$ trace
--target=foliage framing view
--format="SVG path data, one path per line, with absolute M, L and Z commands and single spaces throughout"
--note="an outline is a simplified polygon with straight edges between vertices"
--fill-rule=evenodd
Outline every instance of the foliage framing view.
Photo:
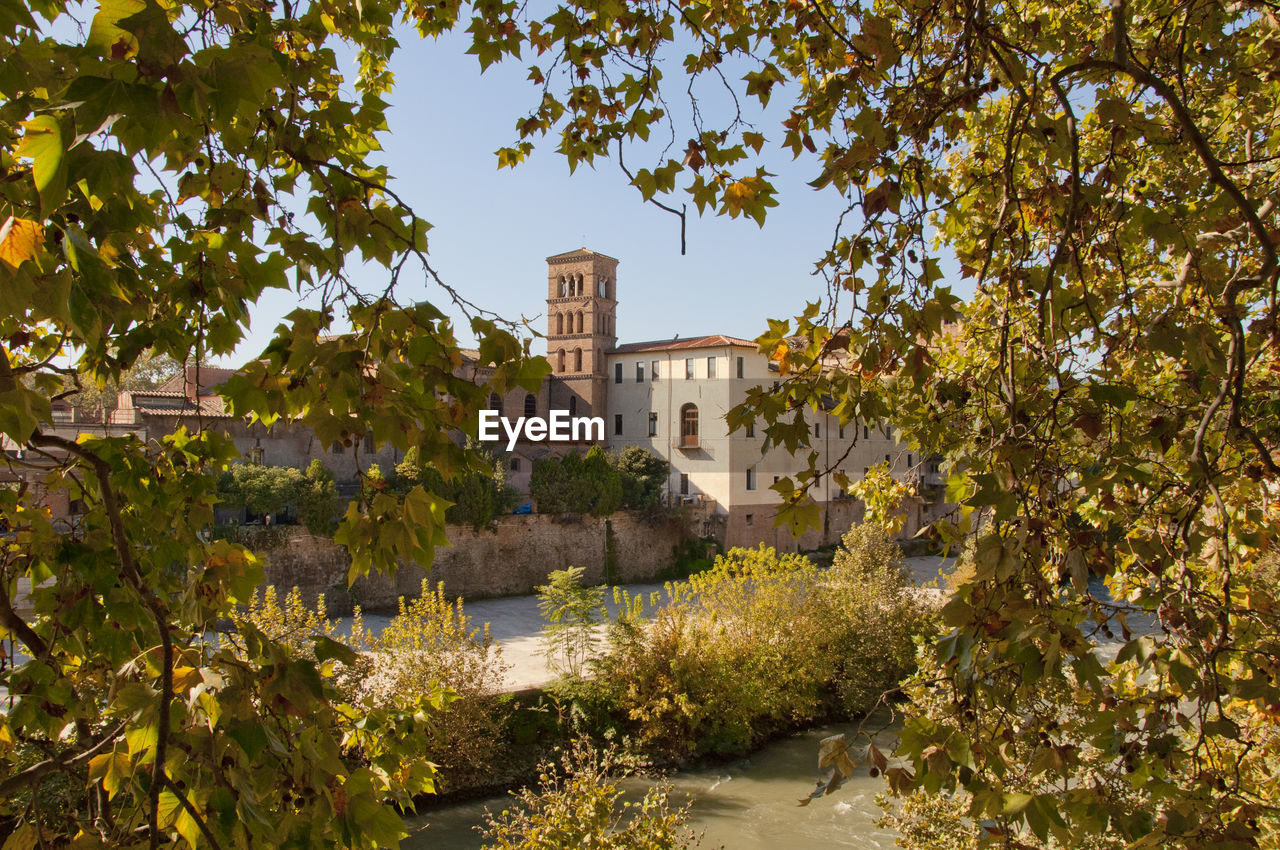
M 730 419 L 760 418 L 772 443 L 804 447 L 803 409 L 831 403 L 842 420 L 893 421 L 923 452 L 947 455 L 964 517 L 950 535 L 972 534 L 976 569 L 944 614 L 951 631 L 929 651 L 897 761 L 884 766 L 893 789 L 957 790 L 989 840 L 1077 845 L 1102 830 L 1141 846 L 1248 846 L 1275 839 L 1280 660 L 1267 546 L 1276 533 L 1277 353 L 1275 174 L 1280 19 L 1262 2 L 1049 3 L 657 0 L 559 5 L 541 17 L 514 2 L 205 4 L 107 0 L 78 28 L 58 2 L 0 4 L 0 433 L 53 463 L 52 481 L 83 491 L 90 512 L 74 535 L 57 534 L 21 491 L 0 491 L 8 523 L 0 619 L 36 661 L 4 675 L 16 702 L 0 728 L 4 815 L 48 822 L 107 844 L 208 843 L 387 844 L 399 828 L 385 803 L 429 787 L 426 765 L 400 759 L 397 745 L 423 715 L 334 704 L 329 644 L 316 643 L 317 664 L 299 662 L 263 635 L 240 658 L 211 651 L 197 637 L 250 591 L 257 573 L 251 553 L 202 540 L 216 474 L 233 450 L 209 430 L 146 447 L 126 439 L 64 440 L 44 428 L 66 362 L 106 383 L 152 352 L 190 363 L 233 350 L 255 301 L 268 286 L 320 291 L 325 307 L 293 313 L 263 357 L 226 388 L 236 414 L 302 420 L 327 444 L 368 426 L 376 441 L 414 447 L 447 475 L 469 461 L 446 436 L 489 392 L 454 376 L 458 346 L 441 313 L 426 303 L 400 308 L 393 287 L 409 267 L 427 274 L 425 228 L 366 161 L 383 126 L 395 21 L 428 36 L 465 25 L 480 63 L 523 60 L 542 94 L 498 164 L 515 165 L 548 133 L 572 165 L 613 154 L 661 129 L 687 141 L 682 154 L 627 173 L 647 201 L 688 192 L 698 209 L 762 219 L 777 200 L 760 157 L 767 143 L 813 160 L 816 186 L 849 199 L 830 251 L 818 263 L 829 297 L 760 338 L 789 379 Z M 337 532 L 360 571 L 430 554 L 444 507 L 421 490 L 351 509 Z M 719 125 L 697 109 L 684 127 L 664 104 L 663 59 L 673 90 L 740 105 L 787 97 L 781 128 L 754 127 L 736 109 Z M 492 320 L 472 323 L 497 388 L 536 381 L 544 367 Z M 1162 632 L 1132 640 L 1118 610 L 1090 593 L 1090 576 L 1161 618 Z M 356 293 L 343 272 L 348 255 L 386 267 L 386 293 Z M 35 620 L 22 621 L 7 603 L 17 576 L 56 580 L 35 594 Z M 354 95 L 341 88 L 333 42 L 360 51 Z M 965 305 L 940 280 L 949 255 L 977 287 Z M 65 812 L 40 812 L 38 787 L 64 781 L 74 802 Z M 794 482 L 792 522 L 803 526 L 817 514 L 803 492 L 817 471 Z M 1091 646 L 1108 629 L 1124 643 L 1114 663 L 1099 660 Z M 323 335 L 339 314 L 356 329 L 350 337 Z

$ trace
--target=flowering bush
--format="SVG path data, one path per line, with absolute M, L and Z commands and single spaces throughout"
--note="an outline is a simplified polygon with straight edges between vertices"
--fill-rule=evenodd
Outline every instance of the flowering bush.
M 646 620 L 632 600 L 624 604 L 624 613 L 612 627 L 610 649 L 596 664 L 597 686 L 605 700 L 631 729 L 639 745 L 662 758 L 680 759 L 704 752 L 723 754 L 744 752 L 775 728 L 812 720 L 823 713 L 823 687 L 834 667 L 818 643 L 805 636 L 817 629 L 816 609 L 807 604 L 818 572 L 807 559 L 763 549 L 735 549 L 717 558 L 711 570 L 666 586 L 673 599 Z
M 932 605 L 913 588 L 901 565 L 901 554 L 883 527 L 868 525 L 855 527 L 846 536 L 830 571 L 820 572 L 808 559 L 767 548 L 734 549 L 717 558 L 712 569 L 666 586 L 672 601 L 645 618 L 640 600 L 622 599 L 622 613 L 611 628 L 609 649 L 594 660 L 594 692 L 631 734 L 638 745 L 658 758 L 680 760 L 706 753 L 724 755 L 746 752 L 774 732 L 813 722 L 834 712 L 849 716 L 867 712 L 914 669 L 914 636 L 930 630 Z
M 915 669 L 915 638 L 933 633 L 935 603 L 915 587 L 903 564 L 901 550 L 893 541 L 888 528 L 875 522 L 855 525 L 845 535 L 824 578 L 823 587 L 815 602 L 820 607 L 827 650 L 837 667 L 833 681 L 843 714 L 850 716 L 864 715 L 897 691 L 898 684 Z
M 562 755 L 559 764 L 544 762 L 539 767 L 539 787 L 512 793 L 517 805 L 495 816 L 489 815 L 484 833 L 488 848 L 495 850 L 563 850 L 567 848 L 597 848 L 601 850 L 675 850 L 697 843 L 694 834 L 687 828 L 688 806 L 671 809 L 669 785 L 652 786 L 640 802 L 620 802 L 623 793 L 617 782 L 635 768 L 621 763 L 614 748 L 597 749 L 582 741 L 576 741 Z
M 355 611 L 350 632 L 345 634 L 337 621 L 329 620 L 321 597 L 313 610 L 304 605 L 296 587 L 280 602 L 274 589 L 269 587 L 259 597 L 256 593 L 244 619 L 300 656 L 311 655 L 318 640 L 341 644 L 355 651 L 336 664 L 335 681 L 348 703 L 385 710 L 426 701 L 435 707 L 426 720 L 427 732 L 418 739 L 419 752 L 438 766 L 437 785 L 444 791 L 485 781 L 501 737 L 507 710 L 500 696 L 505 666 L 486 626 L 473 628 L 460 600 L 448 601 L 441 585 L 432 588 L 424 580 L 420 597 L 411 601 L 399 599 L 399 612 L 378 635 L 366 628 L 359 608 Z

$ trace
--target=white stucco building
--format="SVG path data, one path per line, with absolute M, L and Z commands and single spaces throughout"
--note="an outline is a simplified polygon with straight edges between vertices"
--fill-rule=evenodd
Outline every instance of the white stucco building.
M 773 522 L 781 499 L 771 485 L 804 469 L 807 461 L 776 447 L 763 452 L 763 434 L 748 428 L 730 434 L 725 414 L 745 400 L 750 388 L 773 385 L 781 377 L 752 341 L 721 334 L 619 344 L 614 331 L 618 303 L 617 260 L 585 248 L 548 258 L 548 356 L 553 370 L 545 396 L 552 407 L 604 418 L 608 449 L 638 445 L 669 461 L 671 468 L 667 491 L 669 500 L 690 505 L 706 526 L 701 530 L 732 546 L 766 543 L 782 550 L 813 547 L 836 540 L 862 513 L 861 505 L 825 475 L 811 493 L 823 511 L 824 528 L 796 540 Z M 819 468 L 838 468 L 856 481 L 874 464 L 887 461 L 894 476 L 916 480 L 927 497 L 908 507 L 907 534 L 933 519 L 940 510 L 937 467 L 895 440 L 891 429 L 872 423 L 849 423 L 842 428 L 837 418 L 805 410 L 805 419 L 814 430 L 811 449 L 817 451 Z M 513 472 L 518 474 L 530 467 L 517 455 Z

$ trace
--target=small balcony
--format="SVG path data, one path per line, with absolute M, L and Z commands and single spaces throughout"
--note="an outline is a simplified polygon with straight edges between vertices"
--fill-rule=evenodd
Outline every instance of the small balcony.
M 699 442 L 699 436 L 696 434 L 686 434 L 681 436 L 677 447 L 683 450 L 698 449 L 700 445 Z

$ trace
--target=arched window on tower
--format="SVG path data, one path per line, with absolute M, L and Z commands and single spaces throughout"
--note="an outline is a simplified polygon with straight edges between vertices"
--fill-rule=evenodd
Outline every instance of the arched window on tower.
M 566 369 L 566 354 L 564 349 L 560 349 L 558 352 L 557 363 L 557 372 L 564 373 Z
M 576 315 L 576 333 L 583 333 L 584 331 L 583 313 L 580 310 Z
M 577 295 L 581 296 L 585 294 L 583 279 L 583 276 L 580 272 L 577 276 Z
M 491 392 L 488 401 L 488 408 L 498 412 L 499 416 L 501 416 L 503 410 L 501 397 L 495 392 Z
M 581 348 L 575 349 L 574 370 L 577 374 L 583 371 L 583 357 Z
M 559 279 L 559 296 L 563 298 L 568 296 L 569 292 L 568 288 L 568 284 L 565 277 L 562 274 Z
M 526 395 L 524 407 L 524 414 L 527 419 L 537 415 L 537 399 L 535 395 L 531 393 Z
M 556 313 L 556 328 L 555 333 L 558 335 L 564 335 L 564 313 Z
M 609 281 L 607 277 L 602 277 L 599 284 L 599 293 L 602 298 L 609 298 Z
M 680 448 L 697 448 L 699 444 L 699 416 L 697 407 L 692 403 L 687 403 L 681 409 L 681 433 Z

